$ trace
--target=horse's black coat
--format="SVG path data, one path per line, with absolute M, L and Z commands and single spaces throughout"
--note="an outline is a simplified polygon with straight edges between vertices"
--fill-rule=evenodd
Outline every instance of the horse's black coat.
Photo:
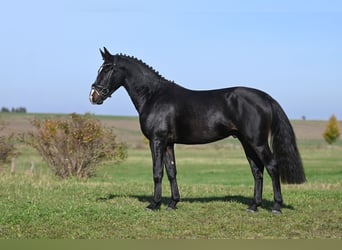
M 161 187 L 164 165 L 171 185 L 171 200 L 169 204 L 169 209 L 175 209 L 180 199 L 176 177 L 176 165 L 174 153 L 174 144 L 200 144 L 212 142 L 231 136 L 237 137 L 241 141 L 251 168 L 255 182 L 253 203 L 249 207 L 249 211 L 257 211 L 257 207 L 262 204 L 263 172 L 265 167 L 272 179 L 274 194 L 274 201 L 273 212 L 280 213 L 282 201 L 280 181 L 299 184 L 305 182 L 305 174 L 297 147 L 294 132 L 286 115 L 280 106 L 272 97 L 261 91 L 254 89 L 242 87 L 237 87 L 204 91 L 195 91 L 187 89 L 165 79 L 157 72 L 141 61 L 125 55 L 111 55 L 105 47 L 101 52 L 104 62 L 100 69 L 96 80 L 91 89 L 90 100 L 93 104 L 100 104 L 122 85 L 130 96 L 139 114 L 140 124 L 143 134 L 149 139 L 153 163 L 154 195 L 148 208 L 153 210 L 159 208 L 161 203 Z M 269 145 L 269 136 L 271 136 L 271 145 Z

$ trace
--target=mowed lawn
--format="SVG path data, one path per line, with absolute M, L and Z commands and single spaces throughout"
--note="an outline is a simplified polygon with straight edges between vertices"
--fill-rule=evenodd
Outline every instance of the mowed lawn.
M 126 139 L 129 147 L 127 160 L 119 165 L 102 164 L 94 178 L 84 181 L 73 179 L 61 180 L 53 176 L 34 150 L 22 145 L 18 146 L 21 154 L 17 157 L 15 173 L 10 174 L 10 165 L 1 166 L 0 183 L 0 239 L 7 239 L 183 239 L 277 239 L 298 238 L 313 239 L 342 238 L 342 184 L 342 143 L 328 147 L 315 132 L 310 135 L 305 127 L 307 122 L 313 131 L 321 131 L 316 127 L 323 126 L 321 122 L 298 121 L 294 122 L 308 182 L 302 185 L 282 185 L 284 202 L 283 215 L 275 216 L 270 213 L 273 198 L 270 177 L 265 174 L 264 203 L 257 214 L 246 213 L 246 209 L 253 196 L 253 178 L 241 147 L 235 139 L 228 139 L 218 143 L 200 146 L 189 146 L 177 145 L 176 152 L 179 185 L 181 196 L 181 200 L 176 211 L 167 211 L 166 207 L 170 196 L 169 184 L 165 173 L 163 185 L 163 204 L 160 211 L 151 212 L 144 209 L 149 203 L 153 190 L 151 159 L 150 153 L 139 131 L 136 118 L 122 118 L 100 117 L 104 124 L 115 127 L 120 139 Z M 16 118 L 21 130 L 27 130 L 27 120 Z M 33 175 L 28 170 L 32 161 L 36 164 Z

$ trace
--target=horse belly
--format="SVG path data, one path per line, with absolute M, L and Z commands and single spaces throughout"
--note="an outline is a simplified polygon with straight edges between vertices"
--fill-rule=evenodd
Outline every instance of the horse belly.
M 228 126 L 224 124 L 220 123 L 214 123 L 212 124 L 207 121 L 191 121 L 187 120 L 187 121 L 179 123 L 177 127 L 175 139 L 175 143 L 188 144 L 203 144 L 212 142 L 228 137 L 230 133 Z

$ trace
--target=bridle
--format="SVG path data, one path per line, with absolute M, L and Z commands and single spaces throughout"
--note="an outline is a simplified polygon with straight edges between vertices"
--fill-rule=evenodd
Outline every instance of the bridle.
M 96 93 L 101 99 L 102 100 L 104 100 L 109 97 L 110 98 L 112 93 L 111 92 L 109 88 L 95 85 L 95 84 L 96 83 L 92 84 L 92 91 Z M 116 65 L 115 63 L 106 63 L 102 65 L 101 66 L 98 71 L 98 75 L 102 70 L 103 68 L 107 66 L 111 66 L 110 72 L 108 72 L 106 77 L 107 79 L 111 79 L 113 73 Z
M 116 65 L 115 63 L 105 63 L 101 65 L 98 71 L 98 75 L 104 67 L 108 66 L 112 66 L 112 68 L 113 70 Z

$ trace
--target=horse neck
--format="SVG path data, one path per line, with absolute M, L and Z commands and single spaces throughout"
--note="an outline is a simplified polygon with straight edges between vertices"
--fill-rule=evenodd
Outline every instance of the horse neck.
M 148 70 L 135 69 L 129 72 L 128 76 L 125 80 L 124 86 L 130 97 L 136 109 L 140 115 L 145 105 L 150 99 L 153 95 L 160 87 L 161 77 L 157 75 L 152 72 L 148 72 Z

